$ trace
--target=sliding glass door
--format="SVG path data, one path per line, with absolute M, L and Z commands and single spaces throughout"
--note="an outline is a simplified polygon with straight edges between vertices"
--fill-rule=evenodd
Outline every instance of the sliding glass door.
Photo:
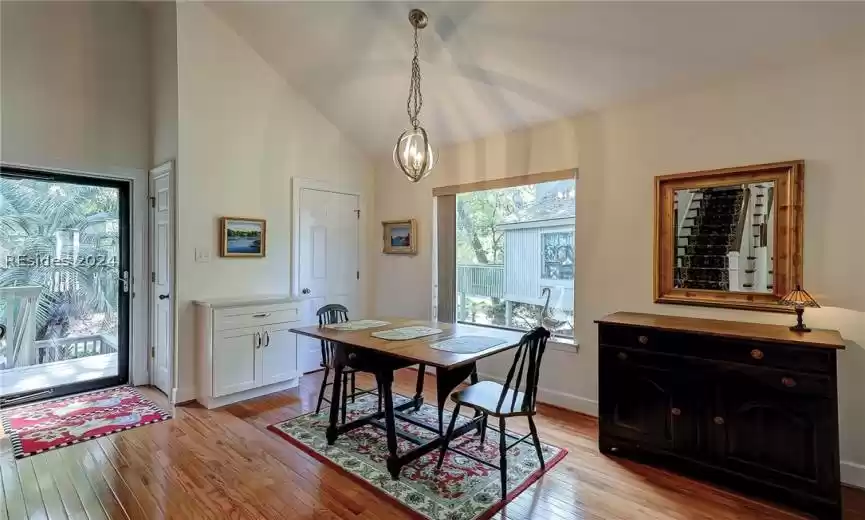
M 129 183 L 125 181 L 51 173 L 4 167 L 0 171 L 0 331 L 0 404 L 5 406 L 126 383 L 128 379 L 130 307 L 130 234 Z

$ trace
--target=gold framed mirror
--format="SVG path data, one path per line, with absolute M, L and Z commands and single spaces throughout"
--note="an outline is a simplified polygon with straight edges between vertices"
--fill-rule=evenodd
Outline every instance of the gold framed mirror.
M 791 308 L 779 305 L 780 298 L 802 281 L 802 250 L 804 183 L 804 161 L 784 162 L 660 176 L 655 178 L 655 252 L 654 295 L 656 303 L 709 306 L 791 313 Z

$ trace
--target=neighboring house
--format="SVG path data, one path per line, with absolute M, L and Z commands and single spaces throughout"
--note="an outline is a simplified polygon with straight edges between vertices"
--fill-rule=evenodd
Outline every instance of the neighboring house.
M 506 218 L 499 224 L 498 229 L 504 232 L 504 263 L 496 265 L 459 265 L 457 287 L 460 302 L 459 319 L 464 320 L 468 314 L 466 296 L 497 298 L 504 301 L 506 308 L 505 326 L 511 326 L 511 310 L 515 302 L 543 307 L 546 300 L 544 289 L 550 289 L 550 308 L 572 313 L 574 305 L 574 248 L 575 212 L 574 185 L 572 181 L 563 184 L 553 183 L 539 190 L 537 200 Z

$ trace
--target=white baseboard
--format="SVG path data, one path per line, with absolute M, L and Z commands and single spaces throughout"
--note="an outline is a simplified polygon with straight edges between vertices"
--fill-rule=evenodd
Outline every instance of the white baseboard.
M 596 417 L 598 416 L 598 401 L 555 390 L 538 387 L 538 401 L 544 403 Z M 504 380 L 491 374 L 479 373 L 479 377 L 483 380 L 489 380 L 504 383 Z
M 171 402 L 173 404 L 178 404 L 193 401 L 196 399 L 196 393 L 194 387 L 190 387 L 178 388 L 176 387 L 172 389 Z
M 845 461 L 841 461 L 840 469 L 841 471 L 841 481 L 845 484 L 860 488 L 865 489 L 865 465 L 858 464 L 853 462 Z
M 219 397 L 198 397 L 196 400 L 205 407 L 209 409 L 221 407 L 241 401 L 260 397 L 268 394 L 282 391 L 299 386 L 299 376 L 292 379 L 279 383 L 269 385 L 240 392 Z

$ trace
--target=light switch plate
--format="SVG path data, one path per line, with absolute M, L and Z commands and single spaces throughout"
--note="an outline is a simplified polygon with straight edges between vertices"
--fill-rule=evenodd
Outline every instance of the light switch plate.
M 206 263 L 210 261 L 211 254 L 209 249 L 205 248 L 195 248 L 195 261 L 198 263 Z

